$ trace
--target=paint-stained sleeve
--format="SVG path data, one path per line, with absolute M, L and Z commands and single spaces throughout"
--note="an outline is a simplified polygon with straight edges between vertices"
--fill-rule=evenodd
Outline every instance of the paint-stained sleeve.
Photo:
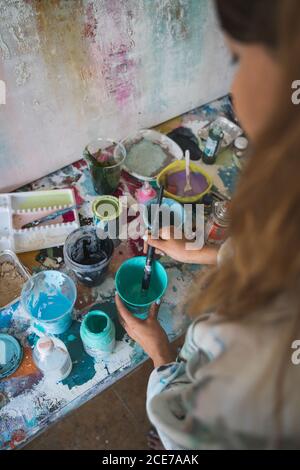
M 147 400 L 147 411 L 149 419 L 157 431 L 163 445 L 166 450 L 191 450 L 206 449 L 207 441 L 206 430 L 204 425 L 199 418 L 199 413 L 193 413 L 197 409 L 195 403 L 199 398 L 199 394 L 207 395 L 206 384 L 206 380 L 201 383 L 196 384 L 189 382 L 177 382 L 177 386 L 173 386 Z
M 158 368 L 154 369 L 149 379 L 147 394 L 147 410 L 150 421 L 156 427 L 162 441 L 167 449 L 185 449 L 182 445 L 182 441 L 174 440 L 173 433 L 166 432 L 166 427 L 162 424 L 166 413 L 170 413 L 168 418 L 174 420 L 174 424 L 178 429 L 173 431 L 178 433 L 182 423 L 179 417 L 185 415 L 186 411 L 182 398 L 186 395 L 187 391 L 194 387 L 194 376 L 198 370 L 218 357 L 224 351 L 225 346 L 213 321 L 214 315 L 204 315 L 195 321 L 189 328 L 187 332 L 185 342 L 176 362 L 164 365 Z M 161 403 L 164 403 L 166 394 L 173 398 L 168 403 L 165 410 L 161 409 Z M 168 408 L 172 402 L 172 411 Z

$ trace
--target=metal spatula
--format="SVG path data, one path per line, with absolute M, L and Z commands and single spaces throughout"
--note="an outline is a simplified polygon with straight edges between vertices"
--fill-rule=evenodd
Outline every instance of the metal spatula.
M 188 192 L 192 190 L 192 188 L 190 180 L 190 151 L 188 150 L 186 150 L 185 155 L 186 168 L 185 166 L 186 174 L 186 184 L 184 188 L 184 193 Z

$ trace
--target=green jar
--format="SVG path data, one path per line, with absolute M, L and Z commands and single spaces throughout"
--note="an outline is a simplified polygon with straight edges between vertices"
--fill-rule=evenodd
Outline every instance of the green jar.
M 110 139 L 99 138 L 89 143 L 85 148 L 83 155 L 88 164 L 95 192 L 100 195 L 108 195 L 113 193 L 117 189 L 120 179 L 122 166 L 126 157 L 126 149 L 122 144 Z
M 80 335 L 85 350 L 87 354 L 95 358 L 96 361 L 100 361 L 112 352 L 115 346 L 115 325 L 107 314 L 99 310 L 95 310 L 89 312 L 83 319 L 80 329 Z
M 122 213 L 122 206 L 118 198 L 110 195 L 104 195 L 96 198 L 92 205 L 93 218 L 93 222 L 97 230 L 98 228 L 108 235 L 113 240 L 117 239 L 119 235 L 120 231 L 120 217 Z

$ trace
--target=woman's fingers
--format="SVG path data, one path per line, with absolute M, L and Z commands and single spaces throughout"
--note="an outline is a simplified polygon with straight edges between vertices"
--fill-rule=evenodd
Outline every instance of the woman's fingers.
M 162 251 L 157 249 L 156 248 L 155 253 L 161 256 L 165 256 L 165 253 Z
M 120 298 L 118 294 L 116 294 L 115 297 L 115 303 L 122 321 L 124 324 L 129 326 L 135 321 L 138 321 L 138 319 L 133 316 L 131 312 L 125 307 Z
M 144 251 L 146 254 L 148 246 L 148 245 L 152 246 L 156 249 L 155 251 L 160 254 L 160 253 L 164 254 L 164 252 L 163 248 L 166 242 L 166 240 L 159 239 L 155 239 L 150 236 L 145 234 L 143 238 L 144 240 Z
M 143 253 L 146 254 L 148 249 L 148 242 L 146 241 L 144 241 Z M 155 249 L 155 253 L 158 255 L 163 256 L 166 254 L 162 251 L 157 249 Z
M 174 238 L 174 228 L 175 227 L 166 225 L 167 226 L 162 227 L 159 232 L 160 236 L 161 239 L 166 241 L 171 239 Z
M 158 315 L 159 310 L 161 302 L 160 299 L 151 305 L 149 312 L 148 318 L 152 319 L 156 319 Z

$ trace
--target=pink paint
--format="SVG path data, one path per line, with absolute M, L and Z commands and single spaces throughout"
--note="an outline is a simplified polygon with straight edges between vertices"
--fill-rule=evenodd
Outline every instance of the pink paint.
M 122 174 L 122 176 L 121 183 L 117 189 L 114 194 L 117 197 L 121 197 L 124 193 L 125 192 L 129 192 L 134 198 L 136 191 L 140 188 L 141 188 L 142 184 L 140 181 L 133 177 L 125 171 L 123 169 Z
M 86 14 L 87 20 L 84 26 L 83 35 L 84 37 L 92 40 L 92 42 L 96 42 L 96 36 L 98 23 L 95 15 L 94 6 L 92 2 L 90 2 L 87 6 L 86 10 Z
M 127 10 L 126 2 L 121 2 L 118 0 L 110 0 L 106 6 L 110 21 L 111 27 L 115 28 L 117 33 L 112 40 L 100 46 L 100 51 L 102 62 L 102 72 L 105 79 L 106 87 L 108 94 L 114 97 L 118 105 L 122 108 L 136 95 L 136 82 L 137 70 L 136 72 L 137 63 L 135 59 L 132 55 L 135 45 L 133 38 L 134 27 L 133 22 L 134 21 L 132 11 Z M 106 35 L 104 30 L 103 35 Z
M 142 187 L 137 190 L 135 194 L 136 198 L 139 203 L 144 204 L 149 201 L 157 197 L 157 192 L 151 186 L 149 182 L 145 182 Z
M 67 213 L 62 216 L 64 224 L 65 223 L 71 222 L 75 221 L 75 216 L 74 211 L 71 211 Z
M 73 186 L 72 189 L 73 189 L 76 203 L 76 205 L 84 204 L 83 203 L 85 200 L 81 195 L 77 186 Z
M 85 159 L 80 159 L 82 160 L 79 160 L 73 164 L 74 167 L 79 170 L 83 170 L 87 167 L 87 163 Z
M 108 51 L 107 58 L 106 56 L 103 60 L 104 69 L 108 92 L 115 97 L 119 105 L 123 106 L 134 92 L 135 74 L 135 62 L 129 56 L 129 49 L 127 45 L 122 43 L 118 46 L 111 45 Z

